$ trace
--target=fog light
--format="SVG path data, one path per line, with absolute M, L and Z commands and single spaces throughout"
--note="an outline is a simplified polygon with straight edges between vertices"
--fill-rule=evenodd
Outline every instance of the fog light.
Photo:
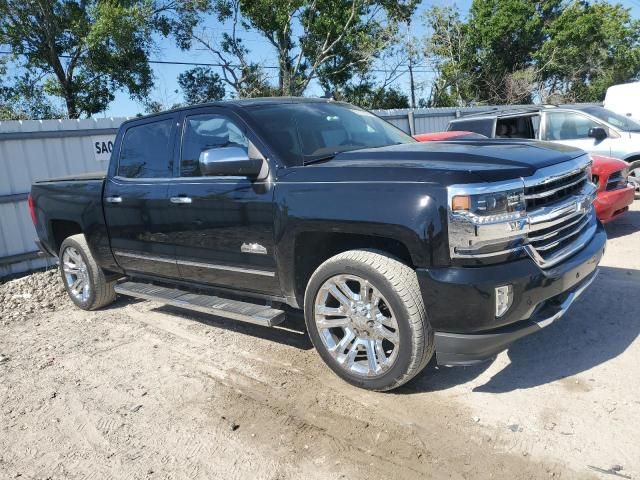
M 513 298 L 513 289 L 511 285 L 506 285 L 495 288 L 495 311 L 496 317 L 500 317 L 504 315 L 508 310 L 512 304 Z

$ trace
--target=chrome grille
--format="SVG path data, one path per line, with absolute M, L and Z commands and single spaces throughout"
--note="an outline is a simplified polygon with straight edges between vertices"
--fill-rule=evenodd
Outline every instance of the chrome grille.
M 593 205 L 597 189 L 591 181 L 591 161 L 589 155 L 583 155 L 572 160 L 540 169 L 529 177 L 490 183 L 454 185 L 447 187 L 449 208 L 448 212 L 449 246 L 451 258 L 467 259 L 473 261 L 479 258 L 491 257 L 499 261 L 519 256 L 525 252 L 542 268 L 550 268 L 577 252 L 591 240 L 598 227 Z M 469 212 L 457 212 L 452 209 L 452 199 L 457 195 L 482 195 L 495 192 L 510 192 L 523 191 L 526 208 L 504 215 L 508 218 L 481 219 Z
M 580 191 L 588 181 L 587 173 L 586 169 L 582 169 L 576 172 L 570 173 L 564 176 L 534 185 L 525 188 L 525 197 L 527 210 L 530 210 L 560 201 L 568 196 Z
M 588 158 L 582 157 L 574 161 L 540 170 L 534 177 L 525 179 L 525 195 L 529 225 L 528 244 L 525 248 L 532 258 L 543 267 L 551 267 L 576 252 L 590 240 L 596 230 L 597 222 L 592 204 L 595 197 L 596 188 L 589 180 L 590 171 Z

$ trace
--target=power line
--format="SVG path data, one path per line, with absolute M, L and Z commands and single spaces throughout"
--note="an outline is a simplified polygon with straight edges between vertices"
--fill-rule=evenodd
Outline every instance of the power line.
M 227 67 L 236 68 L 242 68 L 242 65 L 204 62 L 192 62 L 168 60 L 149 60 L 147 63 L 157 65 L 172 65 L 195 66 Z M 413 73 L 437 73 L 433 68 L 426 68 L 429 66 L 424 65 L 420 66 L 412 66 Z M 386 69 L 374 68 L 367 71 L 378 73 L 388 73 L 394 70 Z M 262 65 L 259 67 L 266 69 L 273 69 L 277 70 L 281 67 L 272 65 Z M 59 55 L 59 58 L 69 59 L 72 57 L 68 55 Z M 12 55 L 12 52 L 0 51 L 0 54 L 7 55 Z M 398 71 L 398 73 L 407 74 L 409 70 Z M 406 68 L 410 67 L 407 65 L 400 65 L 400 67 Z

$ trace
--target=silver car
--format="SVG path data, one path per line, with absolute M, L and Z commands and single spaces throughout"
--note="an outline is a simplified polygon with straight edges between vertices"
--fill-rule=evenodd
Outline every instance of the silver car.
M 588 152 L 619 158 L 629 163 L 629 182 L 634 184 L 637 198 L 640 193 L 640 124 L 630 118 L 617 114 L 599 106 L 587 105 L 563 105 L 561 106 L 533 106 L 529 108 L 499 110 L 470 115 L 450 121 L 448 130 L 460 130 L 477 132 L 492 138 L 524 138 L 549 141 L 578 147 Z

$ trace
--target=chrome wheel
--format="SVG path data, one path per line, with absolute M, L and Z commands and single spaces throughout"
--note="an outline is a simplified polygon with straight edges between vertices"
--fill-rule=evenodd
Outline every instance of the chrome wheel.
M 376 287 L 363 278 L 353 275 L 336 275 L 324 282 L 319 290 L 314 303 L 314 319 L 320 338 L 329 353 L 344 370 L 356 375 L 370 377 L 382 375 L 393 365 L 398 355 L 399 347 L 399 328 L 394 314 L 388 302 Z
M 83 302 L 87 302 L 90 295 L 90 281 L 88 269 L 80 253 L 73 247 L 68 246 L 64 251 L 62 257 L 62 268 L 69 293 L 77 300 Z

